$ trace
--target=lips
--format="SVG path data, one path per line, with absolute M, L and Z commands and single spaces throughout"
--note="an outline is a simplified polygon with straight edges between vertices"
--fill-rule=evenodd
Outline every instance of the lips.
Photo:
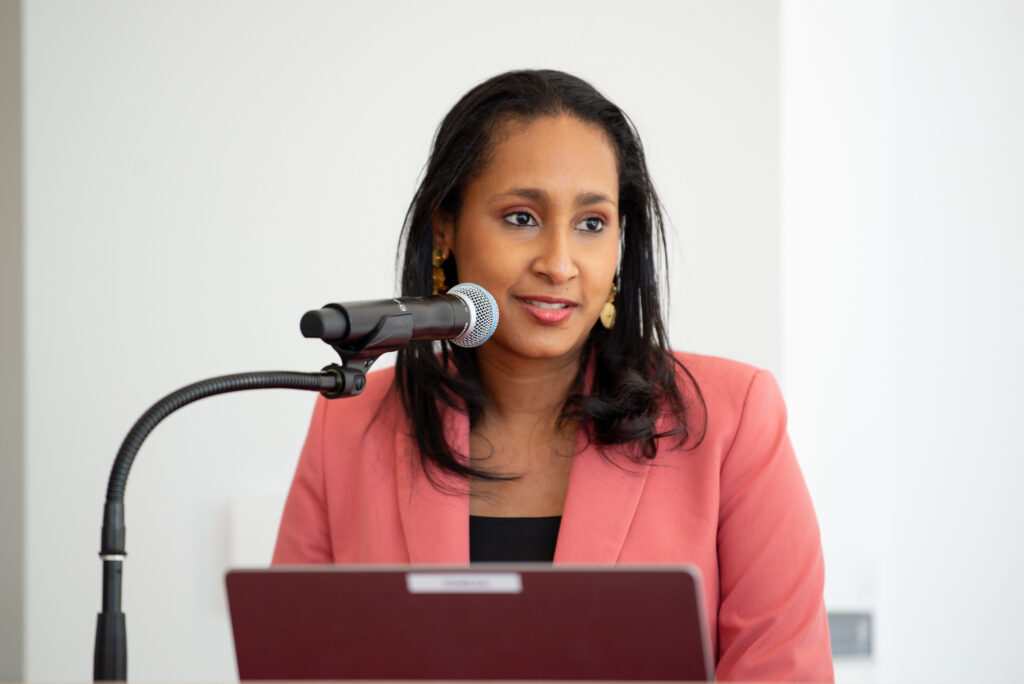
M 538 323 L 549 325 L 557 325 L 568 319 L 578 305 L 573 301 L 556 297 L 527 295 L 515 297 Z
M 532 300 L 524 299 L 523 301 L 528 304 L 547 310 L 557 310 L 566 308 L 572 305 L 562 302 L 545 302 L 538 300 Z

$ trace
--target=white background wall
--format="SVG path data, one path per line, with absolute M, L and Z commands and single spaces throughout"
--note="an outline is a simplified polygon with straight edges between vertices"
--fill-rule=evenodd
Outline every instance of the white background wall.
M 388 296 L 394 291 L 393 265 L 399 228 L 438 122 L 461 94 L 484 78 L 511 68 L 553 66 L 586 76 L 628 110 L 643 133 L 659 188 L 680 235 L 673 247 L 684 255 L 674 277 L 672 330 L 679 346 L 741 358 L 777 370 L 779 360 L 778 217 L 778 9 L 775 4 L 643 3 L 627 11 L 618 3 L 520 2 L 513 8 L 480 3 L 95 2 L 25 2 L 27 470 L 27 677 L 35 682 L 89 679 L 94 625 L 100 597 L 99 529 L 105 480 L 119 442 L 140 413 L 163 394 L 204 376 L 275 367 L 315 370 L 332 360 L 328 348 L 299 337 L 300 314 L 327 301 Z M 266 392 L 210 399 L 162 423 L 143 448 L 128 483 L 125 598 L 132 678 L 140 681 L 227 680 L 236 676 L 221 579 L 225 569 L 239 561 L 265 564 L 314 398 L 296 393 Z
M 785 2 L 782 14 L 782 172 L 783 374 L 793 437 L 814 496 L 823 530 L 828 576 L 826 598 L 831 609 L 872 609 L 876 616 L 877 654 L 875 661 L 846 667 L 847 676 L 872 681 L 1019 681 L 1024 665 L 1019 617 L 1024 610 L 1024 588 L 1020 582 L 1024 513 L 1017 486 L 1024 474 L 1019 434 L 1024 340 L 1024 205 L 1020 204 L 1024 178 L 1024 4 L 1017 2 L 875 2 L 853 3 Z
M 877 658 L 838 668 L 840 679 L 886 681 L 1011 681 L 1023 668 L 1014 621 L 1024 606 L 1017 579 L 1024 512 L 1013 484 L 1023 475 L 1014 430 L 1021 370 L 1022 145 L 1022 6 L 1012 2 L 776 2 L 517 3 L 514 9 L 482 3 L 67 3 L 24 2 L 26 452 L 25 456 L 25 675 L 31 682 L 89 679 L 94 618 L 99 606 L 98 536 L 104 484 L 116 447 L 135 418 L 160 395 L 203 376 L 259 368 L 318 369 L 331 355 L 297 335 L 298 315 L 324 301 L 389 295 L 398 229 L 437 122 L 460 94 L 487 76 L 515 66 L 555 66 L 590 79 L 634 116 L 648 149 L 653 173 L 676 230 L 671 327 L 675 346 L 747 360 L 779 373 L 791 410 L 791 429 L 821 520 L 828 567 L 828 606 L 871 610 L 877 621 Z M 206 400 L 167 420 L 145 444 L 128 485 L 126 588 L 131 676 L 138 681 L 218 681 L 235 677 L 221 578 L 225 567 L 265 559 L 313 398 L 295 393 L 265 392 Z

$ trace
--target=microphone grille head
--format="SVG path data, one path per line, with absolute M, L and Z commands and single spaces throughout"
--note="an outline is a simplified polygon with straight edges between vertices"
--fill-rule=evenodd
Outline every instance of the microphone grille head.
M 489 339 L 496 328 L 499 317 L 499 311 L 493 296 L 482 287 L 473 283 L 461 283 L 447 290 L 447 294 L 456 295 L 466 302 L 471 312 L 471 321 L 465 332 L 457 338 L 450 340 L 453 344 L 467 348 L 471 348 L 479 346 Z

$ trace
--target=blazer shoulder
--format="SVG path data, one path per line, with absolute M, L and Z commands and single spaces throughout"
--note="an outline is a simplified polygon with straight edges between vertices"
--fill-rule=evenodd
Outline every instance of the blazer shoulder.
M 690 400 L 690 406 L 703 406 L 706 430 L 700 446 L 714 450 L 722 458 L 733 449 L 741 432 L 757 435 L 767 439 L 770 434 L 784 435 L 788 421 L 787 408 L 778 382 L 770 371 L 742 362 L 711 356 L 674 352 L 675 357 L 682 367 L 677 374 L 679 385 L 684 392 L 684 400 Z M 700 398 L 695 402 L 693 386 Z
M 677 362 L 686 370 L 684 374 L 680 368 L 681 380 L 687 373 L 697 385 L 705 396 L 709 395 L 745 396 L 756 376 L 770 373 L 750 364 L 719 357 L 674 351 L 673 355 Z
M 689 406 L 703 406 L 707 430 L 706 435 L 713 443 L 715 435 L 724 439 L 723 444 L 729 444 L 741 421 L 752 423 L 781 421 L 785 424 L 786 416 L 785 403 L 776 379 L 770 372 L 749 364 L 718 357 L 676 352 L 675 357 L 682 365 L 677 374 L 680 389 Z

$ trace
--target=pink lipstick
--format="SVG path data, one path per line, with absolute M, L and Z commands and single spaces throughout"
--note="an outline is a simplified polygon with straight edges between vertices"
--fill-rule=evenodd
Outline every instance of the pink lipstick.
M 567 320 L 578 305 L 573 301 L 561 298 L 535 295 L 515 297 L 530 315 L 540 323 L 547 325 L 557 325 Z

